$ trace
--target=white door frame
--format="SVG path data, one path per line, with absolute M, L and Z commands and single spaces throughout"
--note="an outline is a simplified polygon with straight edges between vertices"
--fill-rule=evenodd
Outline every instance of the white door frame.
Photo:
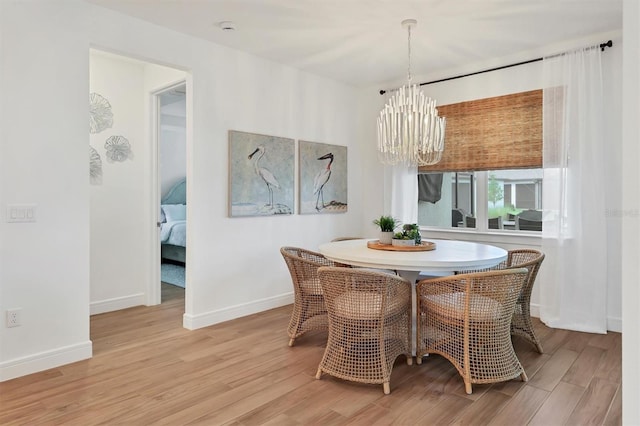
M 159 147 L 160 143 L 160 95 L 179 86 L 183 86 L 187 87 L 187 77 L 160 87 L 150 93 L 151 142 L 150 178 L 151 182 L 149 216 L 155 229 L 152 233 L 150 254 L 151 258 L 150 264 L 151 266 L 150 277 L 146 294 L 146 306 L 156 305 L 161 303 L 161 255 L 160 230 L 159 226 L 160 218 L 160 206 L 161 198 L 159 157 L 160 151 Z M 190 132 L 186 128 L 187 136 Z M 186 113 L 189 114 L 188 107 Z

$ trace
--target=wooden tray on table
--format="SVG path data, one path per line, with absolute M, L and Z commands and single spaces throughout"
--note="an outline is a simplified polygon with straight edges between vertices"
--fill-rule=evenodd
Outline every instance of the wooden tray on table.
M 396 251 L 410 252 L 423 251 L 428 251 L 436 249 L 436 244 L 432 242 L 428 241 L 422 241 L 419 245 L 411 246 L 396 246 L 389 244 L 382 244 L 378 240 L 367 241 L 367 247 L 373 249 L 379 250 Z

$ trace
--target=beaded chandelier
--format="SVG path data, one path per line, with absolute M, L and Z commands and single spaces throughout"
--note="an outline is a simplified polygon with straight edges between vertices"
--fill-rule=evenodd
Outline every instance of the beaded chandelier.
M 435 101 L 425 95 L 416 84 L 411 85 L 411 30 L 418 22 L 413 19 L 402 20 L 402 26 L 408 29 L 408 82 L 392 95 L 381 111 L 377 120 L 378 146 L 378 155 L 381 162 L 389 165 L 402 164 L 409 166 L 420 166 L 436 164 L 440 161 L 443 153 L 446 121 L 444 117 L 439 117 Z

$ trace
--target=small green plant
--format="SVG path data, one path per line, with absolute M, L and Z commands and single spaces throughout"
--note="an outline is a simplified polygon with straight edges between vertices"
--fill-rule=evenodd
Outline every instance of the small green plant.
M 380 227 L 381 232 L 392 232 L 399 226 L 400 222 L 394 218 L 390 216 L 384 216 L 384 215 L 379 218 L 374 220 L 373 224 Z
M 415 240 L 416 244 L 421 244 L 421 235 L 417 224 L 404 224 L 402 232 L 395 233 L 393 239 L 409 240 Z

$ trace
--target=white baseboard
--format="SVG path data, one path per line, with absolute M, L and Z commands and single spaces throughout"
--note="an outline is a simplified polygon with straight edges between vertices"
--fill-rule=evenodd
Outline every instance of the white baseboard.
M 530 307 L 530 313 L 531 317 L 540 318 L 540 308 L 538 304 L 531 304 Z
M 9 380 L 60 366 L 87 359 L 92 357 L 92 342 L 89 341 L 81 343 L 59 348 L 7 361 L 0 363 L 0 382 Z
M 229 307 L 218 310 L 196 315 L 190 315 L 185 313 L 183 317 L 183 326 L 188 329 L 192 330 L 205 327 L 226 321 L 261 312 L 270 309 L 292 304 L 294 300 L 293 292 L 283 294 L 239 305 Z
M 614 332 L 622 332 L 622 318 L 617 318 L 607 317 L 607 330 Z M 530 312 L 532 317 L 540 318 L 540 308 L 538 304 L 531 304 L 530 308 Z
M 91 302 L 90 305 L 90 315 L 92 315 L 115 311 L 132 307 L 137 306 L 145 305 L 146 302 L 144 293 L 135 294 L 106 300 Z
M 622 333 L 622 320 L 621 318 L 617 318 L 607 317 L 607 330 L 610 331 Z

